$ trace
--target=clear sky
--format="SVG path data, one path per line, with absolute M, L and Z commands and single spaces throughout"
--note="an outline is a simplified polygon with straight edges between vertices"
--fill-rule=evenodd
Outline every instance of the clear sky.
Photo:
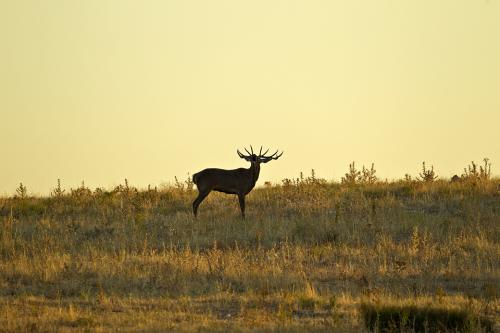
M 128 178 L 131 184 L 141 187 L 181 179 L 206 167 L 237 168 L 249 164 L 236 156 L 236 148 L 251 144 L 286 150 L 282 158 L 263 166 L 259 182 L 276 181 L 315 169 L 318 176 L 339 181 L 353 159 L 360 166 L 374 162 L 379 176 L 389 179 L 418 174 L 423 160 L 445 178 L 458 173 L 472 160 L 491 159 L 493 174 L 500 174 L 500 0 L 329 0 L 279 1 L 267 0 L 139 1 L 115 0 L 55 1 L 0 0 L 0 194 L 12 194 L 21 181 L 34 193 L 47 194 L 60 177 L 63 187 L 77 187 L 83 179 L 87 185 L 110 187 Z

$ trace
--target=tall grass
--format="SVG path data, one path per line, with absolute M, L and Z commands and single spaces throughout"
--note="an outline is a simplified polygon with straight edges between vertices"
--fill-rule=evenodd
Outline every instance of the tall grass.
M 64 191 L 59 184 L 49 197 L 29 197 L 23 184 L 23 195 L 0 198 L 0 330 L 11 331 L 159 330 L 170 329 L 183 331 L 212 330 L 308 331 L 333 329 L 357 331 L 376 327 L 370 324 L 365 329 L 362 309 L 387 303 L 420 308 L 428 306 L 442 310 L 464 311 L 478 321 L 478 329 L 489 330 L 480 323 L 490 320 L 492 327 L 498 327 L 500 310 L 498 296 L 500 264 L 500 196 L 498 180 L 476 178 L 454 183 L 440 180 L 375 182 L 374 171 L 366 170 L 366 182 L 347 181 L 341 184 L 323 181 L 314 175 L 256 189 L 247 196 L 247 219 L 241 221 L 236 197 L 213 193 L 202 203 L 198 220 L 192 217 L 191 204 L 196 195 L 191 183 L 178 181 L 171 187 L 138 190 L 126 182 L 113 190 L 80 188 Z

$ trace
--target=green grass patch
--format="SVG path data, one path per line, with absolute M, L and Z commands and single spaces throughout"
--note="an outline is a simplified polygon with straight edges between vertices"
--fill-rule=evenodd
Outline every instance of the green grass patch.
M 492 324 L 489 320 L 480 318 L 471 311 L 463 309 L 458 310 L 454 309 L 448 309 L 430 306 L 424 307 L 412 305 L 403 306 L 387 305 L 377 305 L 365 303 L 361 305 L 361 312 L 364 319 L 365 326 L 370 330 L 374 332 L 493 332 Z

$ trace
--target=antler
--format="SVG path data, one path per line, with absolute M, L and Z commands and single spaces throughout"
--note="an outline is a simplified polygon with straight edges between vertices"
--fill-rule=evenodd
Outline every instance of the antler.
M 272 160 L 276 160 L 282 156 L 283 152 L 281 154 L 277 155 L 278 154 L 278 150 L 270 156 L 266 156 L 267 152 L 268 153 L 269 149 L 267 149 L 262 155 L 262 151 L 263 147 L 260 148 L 258 156 L 254 154 L 253 148 L 251 144 L 250 146 L 251 150 L 249 152 L 246 147 L 244 149 L 248 155 L 245 155 L 240 152 L 237 148 L 237 152 L 240 158 L 244 159 L 248 161 L 252 161 L 252 156 L 255 156 L 260 163 L 266 163 Z
M 265 156 L 269 149 L 265 151 L 265 153 L 261 155 L 259 153 L 259 158 L 261 163 L 266 163 L 272 160 L 276 160 L 282 156 L 284 152 L 282 150 L 282 153 L 278 155 L 278 149 L 276 152 L 269 156 Z
M 240 152 L 238 148 L 237 150 L 238 156 L 241 158 L 246 160 L 247 161 L 251 161 L 253 153 L 253 150 L 251 146 L 251 148 L 252 152 L 249 152 L 244 146 L 244 150 L 246 151 L 248 155 L 245 155 Z
M 269 150 L 268 148 L 264 153 L 265 154 L 261 154 L 261 153 L 260 151 L 259 153 L 259 157 L 264 157 Z M 261 151 L 262 151 L 262 145 L 261 147 Z

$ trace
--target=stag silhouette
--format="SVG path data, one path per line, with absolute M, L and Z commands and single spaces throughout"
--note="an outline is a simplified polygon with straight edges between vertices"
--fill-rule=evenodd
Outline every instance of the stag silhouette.
M 216 191 L 228 194 L 235 194 L 238 196 L 242 217 L 245 218 L 245 196 L 254 188 L 259 176 L 261 163 L 266 163 L 272 160 L 276 160 L 284 154 L 278 154 L 278 150 L 270 156 L 265 156 L 269 149 L 262 154 L 262 146 L 258 155 L 254 154 L 252 145 L 251 152 L 244 148 L 248 155 L 244 155 L 238 149 L 237 152 L 239 157 L 251 163 L 250 169 L 240 168 L 232 170 L 227 170 L 215 168 L 211 168 L 205 169 L 193 175 L 193 181 L 197 186 L 199 192 L 198 196 L 193 203 L 193 213 L 196 218 L 199 205 L 211 191 Z

